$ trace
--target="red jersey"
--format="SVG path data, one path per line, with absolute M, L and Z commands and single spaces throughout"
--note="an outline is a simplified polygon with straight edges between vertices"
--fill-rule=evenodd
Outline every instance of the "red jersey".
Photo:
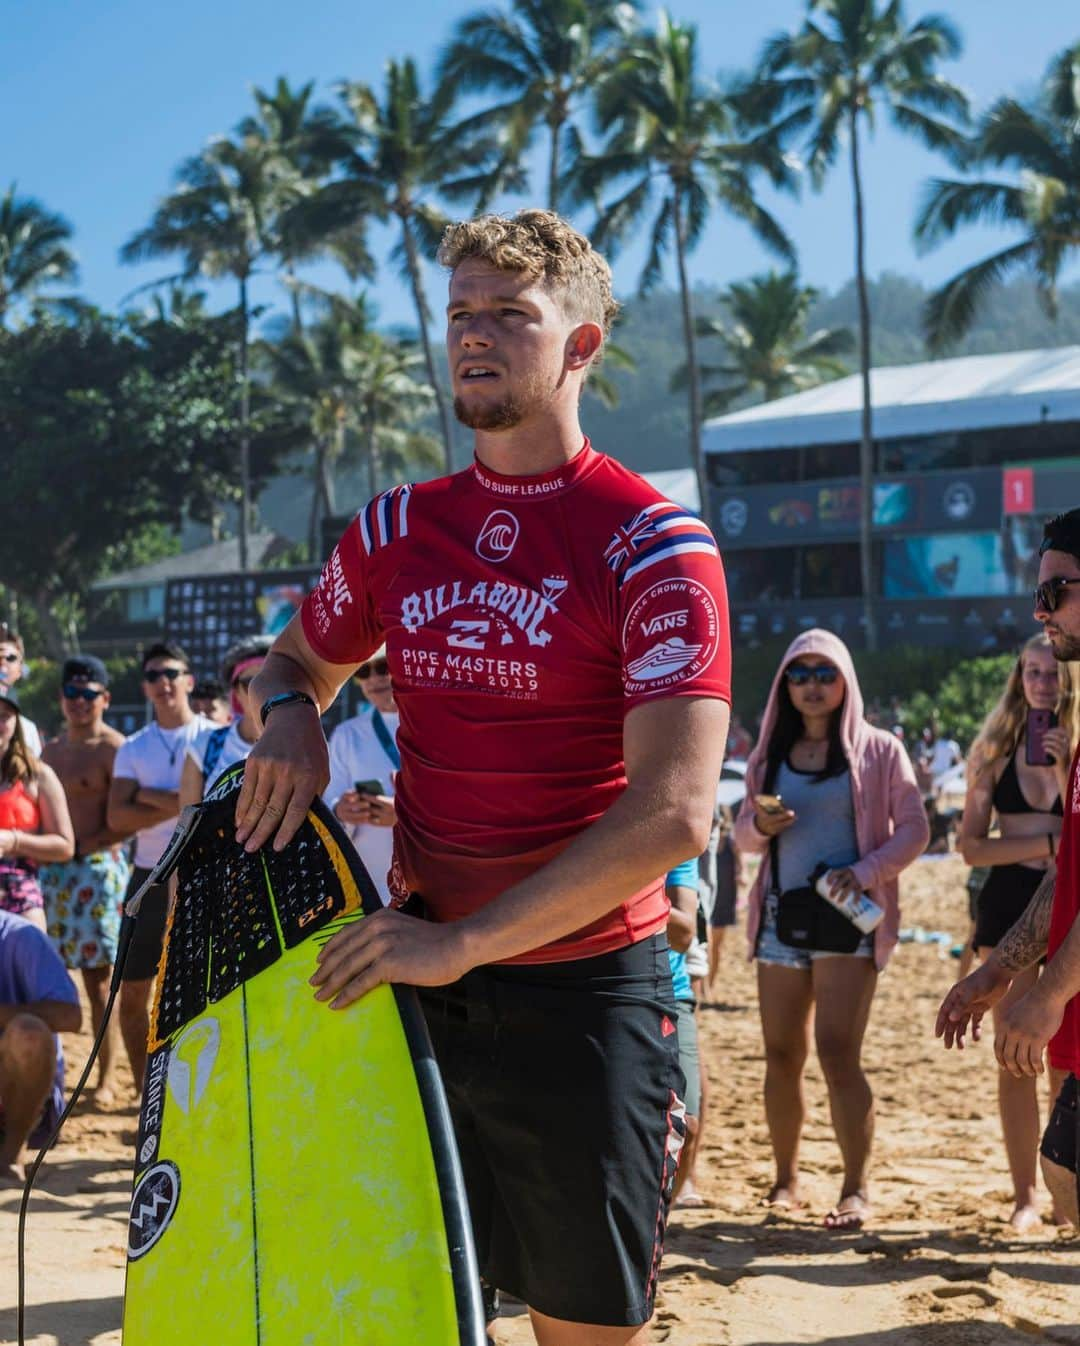
M 1078 777 L 1080 773 L 1080 748 L 1073 759 L 1064 811 L 1063 826 L 1058 852 L 1053 905 L 1047 957 L 1052 958 L 1063 943 L 1080 914 L 1080 796 Z M 1061 1027 L 1049 1043 L 1048 1052 L 1050 1064 L 1054 1067 L 1080 1076 L 1080 996 L 1076 996 L 1067 1004 Z
M 730 651 L 725 583 L 716 544 L 706 525 L 587 442 L 571 462 L 536 477 L 503 477 L 480 465 L 426 484 L 396 487 L 371 501 L 347 528 L 302 609 L 303 631 L 316 654 L 333 663 L 358 665 L 385 639 L 399 714 L 395 849 L 389 885 L 396 899 L 418 891 L 435 920 L 455 920 L 477 910 L 548 862 L 609 808 L 627 786 L 622 742 L 623 718 L 636 705 L 670 696 L 730 697 Z M 600 920 L 513 961 L 542 962 L 591 956 L 624 946 L 665 928 L 668 908 L 661 874 Z

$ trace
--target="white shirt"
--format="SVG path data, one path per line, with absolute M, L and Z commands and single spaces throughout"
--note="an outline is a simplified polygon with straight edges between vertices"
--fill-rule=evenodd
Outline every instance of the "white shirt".
M 255 744 L 244 740 L 239 732 L 239 719 L 235 719 L 228 727 L 220 753 L 211 773 L 204 773 L 203 792 L 204 797 L 224 772 L 236 763 L 246 759 Z M 202 773 L 207 750 L 211 738 L 222 726 L 214 725 L 209 729 L 203 730 L 186 750 L 186 755 Z
M 929 765 L 930 774 L 935 780 L 952 766 L 962 760 L 962 754 L 959 744 L 955 741 L 944 738 L 938 738 L 933 745 Z
M 331 734 L 329 745 L 331 779 L 323 798 L 332 811 L 345 792 L 354 788 L 355 782 L 376 779 L 381 782 L 383 795 L 394 797 L 393 763 L 376 734 L 373 721 L 373 708 L 369 703 L 354 717 L 343 722 Z M 390 899 L 387 877 L 393 854 L 393 828 L 368 824 L 342 825 L 353 842 L 385 906 Z M 399 721 L 398 712 L 380 713 L 390 735 L 396 739 Z
M 35 723 L 20 713 L 20 721 L 24 740 L 28 752 L 36 758 L 40 758 L 42 753 L 42 745 L 40 733 Z
M 118 749 L 113 770 L 114 778 L 134 780 L 143 788 L 178 791 L 185 753 L 201 732 L 217 727 L 203 715 L 196 715 L 189 722 L 174 729 L 164 729 L 154 720 L 127 738 Z M 135 866 L 149 870 L 161 859 L 178 821 L 175 816 L 136 833 Z

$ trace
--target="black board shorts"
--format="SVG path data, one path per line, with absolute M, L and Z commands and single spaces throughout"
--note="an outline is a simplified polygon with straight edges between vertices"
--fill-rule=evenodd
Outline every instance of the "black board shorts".
M 481 1274 L 487 1282 L 552 1318 L 611 1326 L 637 1326 L 651 1318 L 673 1181 L 685 1132 L 682 1076 L 666 935 L 655 935 L 616 952 L 569 963 L 480 967 L 452 986 L 419 992 L 446 1089 L 462 1162 Z
M 1075 1074 L 1069 1074 L 1065 1080 L 1053 1107 L 1040 1146 L 1040 1153 L 1053 1163 L 1074 1174 L 1076 1179 L 1078 1202 L 1080 1202 L 1080 1081 Z
M 155 884 L 148 889 L 140 905 L 134 931 L 121 977 L 121 981 L 139 981 L 153 979 L 157 974 L 163 946 L 168 912 L 168 884 Z M 149 876 L 151 870 L 135 867 L 132 872 L 124 899 L 125 909 L 127 903 Z

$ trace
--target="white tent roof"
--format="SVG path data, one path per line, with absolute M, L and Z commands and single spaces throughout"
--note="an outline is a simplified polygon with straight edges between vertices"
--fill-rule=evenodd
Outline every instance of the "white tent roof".
M 874 410 L 875 440 L 1013 425 L 1031 425 L 1046 421 L 1080 421 L 1080 345 L 1060 348 L 975 356 L 874 369 L 871 373 L 871 393 Z M 857 374 L 797 394 L 706 421 L 703 437 L 705 452 L 713 453 L 856 442 L 860 435 L 861 383 Z
M 696 474 L 692 468 L 651 471 L 641 473 L 645 480 L 671 501 L 695 513 L 700 514 L 700 501 Z

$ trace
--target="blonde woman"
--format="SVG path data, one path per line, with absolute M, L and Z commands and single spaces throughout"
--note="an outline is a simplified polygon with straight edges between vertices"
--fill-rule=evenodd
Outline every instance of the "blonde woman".
M 983 724 L 969 755 L 967 796 L 958 846 L 968 864 L 989 868 L 989 875 L 979 895 L 973 944 L 980 959 L 985 958 L 1024 911 L 1037 886 L 1054 863 L 1071 758 L 1080 733 L 1080 664 L 1057 661 L 1045 634 L 1028 640 L 1009 676 L 1004 693 Z M 1035 1194 L 1040 1129 L 1036 1079 L 998 1072 L 998 1094 L 1002 1128 L 1015 1196 L 1010 1223 L 1020 1233 L 1042 1223 Z M 1048 765 L 1029 763 L 1026 725 L 1031 710 L 1056 713 L 1058 723 L 1043 736 Z M 995 1018 L 1029 990 L 1040 973 L 1035 967 L 1019 975 L 995 1010 Z M 1065 1074 L 1050 1070 L 1051 1098 L 1058 1095 Z M 989 835 L 996 818 L 998 835 Z

